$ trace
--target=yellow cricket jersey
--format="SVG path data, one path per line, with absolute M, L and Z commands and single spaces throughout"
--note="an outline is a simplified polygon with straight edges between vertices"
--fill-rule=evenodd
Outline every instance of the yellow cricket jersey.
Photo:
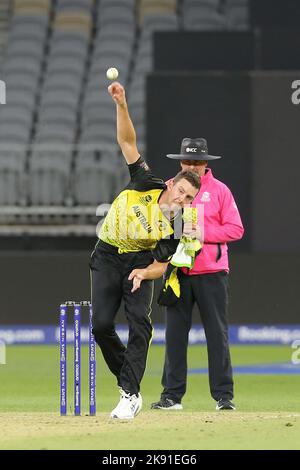
M 144 160 L 140 157 L 138 161 L 132 164 L 128 165 L 130 173 L 131 180 L 127 187 L 122 191 L 113 202 L 111 207 L 100 229 L 99 239 L 119 249 L 119 253 L 137 252 L 148 250 L 154 250 L 154 257 L 160 261 L 168 260 L 171 255 L 176 251 L 178 240 L 171 239 L 174 232 L 173 225 L 163 214 L 158 204 L 161 193 L 166 189 L 165 183 L 160 179 L 153 175 Z

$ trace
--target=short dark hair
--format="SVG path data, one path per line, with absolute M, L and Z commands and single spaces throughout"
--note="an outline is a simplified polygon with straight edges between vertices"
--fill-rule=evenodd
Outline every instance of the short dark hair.
M 173 182 L 175 184 L 182 179 L 186 179 L 190 184 L 198 190 L 199 190 L 201 185 L 200 180 L 200 179 L 197 173 L 196 173 L 192 171 L 186 170 L 180 172 L 174 177 Z

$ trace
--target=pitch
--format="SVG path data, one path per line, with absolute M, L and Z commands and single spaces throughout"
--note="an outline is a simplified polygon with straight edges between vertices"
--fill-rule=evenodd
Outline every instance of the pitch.
M 161 390 L 160 379 L 164 347 L 151 346 L 146 373 L 142 383 L 143 409 L 136 419 L 130 422 L 114 422 L 107 417 L 118 400 L 118 390 L 99 353 L 97 357 L 97 417 L 84 416 L 88 409 L 87 390 L 87 349 L 83 348 L 83 417 L 72 417 L 72 347 L 69 354 L 69 408 L 70 416 L 59 417 L 59 354 L 57 346 L 9 346 L 7 350 L 7 364 L 0 366 L 1 379 L 0 384 L 0 449 L 164 449 L 299 449 L 300 419 L 299 391 L 300 387 L 300 373 L 288 374 L 235 374 L 235 401 L 239 410 L 235 412 L 215 412 L 215 402 L 209 396 L 207 375 L 197 370 L 206 367 L 206 347 L 194 346 L 189 349 L 189 368 L 194 372 L 189 375 L 188 391 L 183 402 L 184 411 L 168 411 L 150 410 L 150 403 L 158 399 Z M 286 363 L 290 362 L 291 350 L 290 346 L 232 346 L 232 356 L 234 366 Z

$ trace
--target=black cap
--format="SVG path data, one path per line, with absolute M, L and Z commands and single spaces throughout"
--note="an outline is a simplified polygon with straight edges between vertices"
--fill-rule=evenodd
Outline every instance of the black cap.
M 199 160 L 207 161 L 210 160 L 214 160 L 222 158 L 221 156 L 214 156 L 208 154 L 208 148 L 206 139 L 202 138 L 194 138 L 196 139 L 188 138 L 183 138 L 181 146 L 181 154 L 167 154 L 167 157 L 173 159 Z

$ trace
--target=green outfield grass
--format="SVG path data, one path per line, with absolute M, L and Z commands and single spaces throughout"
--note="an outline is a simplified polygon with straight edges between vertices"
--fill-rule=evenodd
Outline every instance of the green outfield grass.
M 57 346 L 7 346 L 7 365 L 0 365 L 0 449 L 131 449 L 250 449 L 275 448 L 300 449 L 300 375 L 235 375 L 235 401 L 238 408 L 236 412 L 215 412 L 215 402 L 210 398 L 207 375 L 194 374 L 189 376 L 187 393 L 183 401 L 184 411 L 150 411 L 150 403 L 158 399 L 161 389 L 160 380 L 164 351 L 163 347 L 151 346 L 146 373 L 142 383 L 143 409 L 139 416 L 131 422 L 112 422 L 107 416 L 118 400 L 118 393 L 114 378 L 107 369 L 99 352 L 97 358 L 97 417 L 85 416 L 88 410 L 87 395 L 87 347 L 83 348 L 82 359 L 83 417 L 59 417 L 59 352 Z M 233 365 L 290 362 L 292 350 L 289 346 L 231 346 Z M 194 346 L 189 348 L 189 368 L 206 367 L 206 347 Z M 72 398 L 73 380 L 72 348 L 68 348 L 69 356 L 69 406 L 73 407 Z

